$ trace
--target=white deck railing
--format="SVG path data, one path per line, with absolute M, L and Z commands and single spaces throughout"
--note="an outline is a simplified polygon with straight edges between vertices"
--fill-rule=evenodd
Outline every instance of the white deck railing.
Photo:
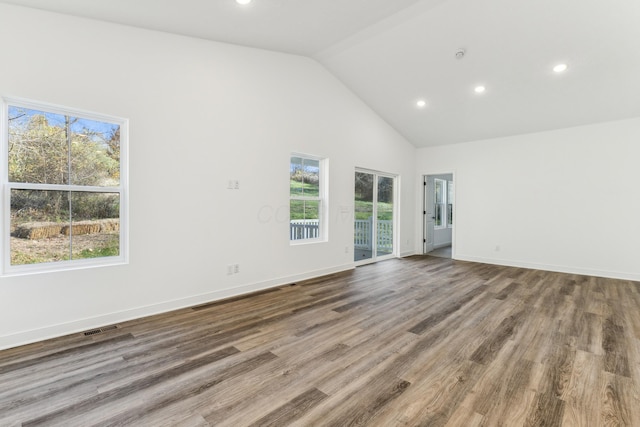
M 319 220 L 292 220 L 290 223 L 290 239 L 295 240 L 317 238 L 319 237 Z M 354 247 L 357 249 L 372 249 L 373 222 L 373 218 L 366 220 L 354 220 Z M 391 252 L 393 249 L 393 221 L 389 220 L 377 220 L 377 239 L 376 246 L 378 250 L 387 251 Z
M 319 220 L 290 220 L 290 240 L 310 239 L 319 237 Z
M 373 217 L 366 220 L 354 220 L 354 245 L 355 249 L 359 249 L 372 250 L 373 221 Z M 393 251 L 393 220 L 377 220 L 377 237 L 376 248 L 380 251 Z

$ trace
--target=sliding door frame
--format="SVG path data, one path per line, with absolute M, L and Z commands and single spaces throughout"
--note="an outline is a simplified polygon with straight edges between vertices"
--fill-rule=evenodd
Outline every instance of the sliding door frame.
M 373 216 L 375 219 L 375 227 L 372 223 L 373 232 L 372 233 L 372 257 L 354 262 L 356 266 L 364 265 L 398 257 L 399 251 L 399 238 L 400 232 L 398 224 L 399 213 L 399 176 L 396 174 L 389 173 L 363 168 L 356 167 L 354 173 L 354 177 L 357 172 L 374 175 L 373 208 Z M 393 234 L 392 238 L 393 246 L 392 253 L 380 256 L 377 255 L 377 239 L 378 229 L 377 225 L 378 207 L 378 177 L 392 178 L 393 182 L 393 202 L 392 225 L 392 230 Z M 354 222 L 355 220 L 355 205 L 354 207 Z M 354 256 L 355 254 L 355 246 L 354 248 Z M 353 199 L 355 200 L 355 193 Z

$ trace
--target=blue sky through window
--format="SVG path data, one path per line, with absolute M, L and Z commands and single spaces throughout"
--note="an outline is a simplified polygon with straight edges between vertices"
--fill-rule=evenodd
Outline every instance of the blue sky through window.
M 65 125 L 65 116 L 62 114 L 49 112 L 10 105 L 9 108 L 9 117 L 10 125 L 25 125 L 35 116 L 44 116 L 47 120 L 50 126 L 61 127 L 62 129 Z M 77 117 L 71 116 L 71 130 L 75 133 L 85 133 L 95 134 L 97 138 L 105 141 L 109 140 L 114 133 L 119 129 L 119 125 L 117 124 Z

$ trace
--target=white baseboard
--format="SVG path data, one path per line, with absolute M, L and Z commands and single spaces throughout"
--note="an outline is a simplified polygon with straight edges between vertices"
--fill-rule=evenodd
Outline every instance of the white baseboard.
M 454 259 L 458 260 L 498 265 L 514 267 L 534 269 L 548 271 L 591 276 L 625 280 L 640 281 L 640 275 L 632 273 L 601 270 L 548 264 L 542 264 L 523 261 L 518 261 L 462 255 L 456 254 Z
M 304 280 L 311 279 L 331 274 L 350 270 L 355 268 L 354 263 L 350 263 L 334 267 L 266 281 L 244 285 L 179 299 L 97 316 L 26 331 L 0 337 L 0 350 L 16 347 L 66 335 L 72 334 L 145 317 L 194 306 L 284 285 Z

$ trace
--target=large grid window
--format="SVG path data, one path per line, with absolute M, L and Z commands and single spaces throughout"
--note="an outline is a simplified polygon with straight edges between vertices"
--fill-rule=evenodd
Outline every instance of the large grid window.
M 290 159 L 290 241 L 304 241 L 321 239 L 324 233 L 323 221 L 324 199 L 323 193 L 324 189 L 324 166 L 326 160 L 309 156 L 293 154 Z
M 3 270 L 5 274 L 65 269 L 124 262 L 126 258 L 126 135 L 126 120 L 37 103 L 9 100 L 5 100 L 3 112 L 3 191 L 2 210 L 4 235 L 3 250 Z

